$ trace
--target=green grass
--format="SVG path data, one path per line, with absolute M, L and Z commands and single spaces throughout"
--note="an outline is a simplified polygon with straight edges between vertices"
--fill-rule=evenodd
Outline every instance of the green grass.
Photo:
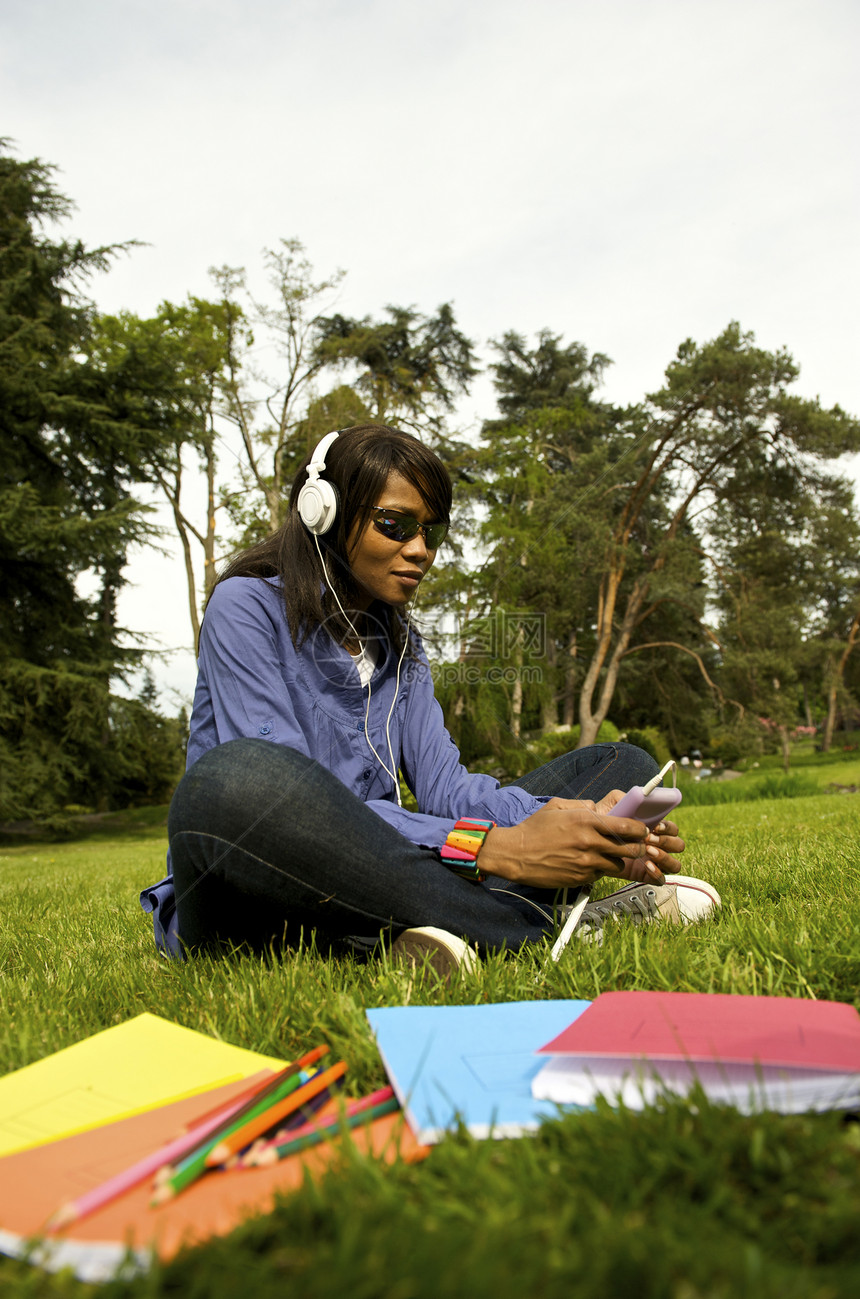
M 741 1116 L 699 1101 L 635 1114 L 604 1109 L 547 1124 L 535 1139 L 482 1143 L 454 1133 L 422 1165 L 387 1168 L 349 1154 L 327 1178 L 282 1202 L 276 1212 L 133 1282 L 99 1288 L 99 1295 L 240 1297 L 357 1295 L 409 1299 L 443 1295 L 637 1296 L 815 1299 L 860 1294 L 860 1126 L 836 1117 Z M 273 960 L 241 955 L 172 965 L 156 957 L 136 891 L 163 873 L 164 809 L 147 809 L 110 818 L 85 839 L 65 843 L 8 842 L 0 848 L 0 981 L 4 1013 L 0 1030 L 0 1072 L 10 1071 L 145 1009 L 258 1051 L 289 1057 L 322 1038 L 348 1061 L 351 1091 L 382 1085 L 385 1075 L 363 1018 L 365 1006 L 593 996 L 609 988 L 654 988 L 827 998 L 860 1004 L 860 796 L 819 793 L 684 807 L 685 868 L 714 882 L 725 903 L 718 920 L 689 930 L 617 927 L 602 946 L 572 946 L 557 966 L 547 966 L 545 949 L 512 959 L 492 958 L 453 990 L 385 964 L 322 960 L 311 949 Z M 0 1258 L 0 1291 L 6 1296 L 83 1296 L 89 1287 Z M 832 780 L 860 784 L 860 758 L 796 767 L 820 792 Z M 752 771 L 726 788 L 760 778 Z

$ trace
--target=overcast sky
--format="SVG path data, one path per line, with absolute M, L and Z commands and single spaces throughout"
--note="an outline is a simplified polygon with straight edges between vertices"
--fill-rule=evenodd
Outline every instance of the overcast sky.
M 69 230 L 91 245 L 134 239 L 146 242 L 92 287 L 100 308 L 151 313 L 162 300 L 209 293 L 208 267 L 225 263 L 259 272 L 261 250 L 286 235 L 301 238 L 318 272 L 347 269 L 340 307 L 350 314 L 377 314 L 389 302 L 428 310 L 452 300 L 460 327 L 480 344 L 510 328 L 529 334 L 545 327 L 612 357 L 603 396 L 624 403 L 655 389 L 680 340 L 709 340 L 735 318 L 767 348 L 787 347 L 802 368 L 797 390 L 860 415 L 858 132 L 859 0 L 250 0 L 0 0 L 0 134 L 13 139 L 21 158 L 39 157 L 59 166 L 58 185 L 78 206 Z M 120 614 L 136 631 L 156 633 L 168 648 L 189 641 L 181 565 L 145 552 L 135 559 Z M 162 688 L 191 697 L 195 666 L 187 649 L 156 668 Z M 463 418 L 492 414 L 486 381 Z

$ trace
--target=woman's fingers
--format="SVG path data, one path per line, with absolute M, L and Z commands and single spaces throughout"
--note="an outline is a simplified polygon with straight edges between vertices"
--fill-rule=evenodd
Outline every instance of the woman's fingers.
M 665 876 L 658 866 L 648 858 L 640 858 L 626 863 L 620 877 L 631 882 L 663 884 L 665 880 Z
M 624 792 L 616 789 L 611 791 L 595 805 L 597 811 L 605 815 L 610 815 L 614 806 L 624 797 Z
M 599 875 L 663 882 L 663 872 L 677 872 L 680 868 L 672 853 L 683 848 L 683 841 L 670 834 L 655 835 L 641 822 L 631 818 L 612 818 L 604 811 L 582 801 L 554 798 L 514 828 L 495 827 L 488 835 L 481 853 L 481 866 L 490 874 L 543 887 L 562 887 L 569 884 L 591 882 Z
M 652 832 L 649 836 L 647 841 L 650 845 L 654 846 L 661 852 L 673 857 L 677 856 L 685 850 L 685 841 L 676 834 L 671 835 L 665 834 L 656 834 Z

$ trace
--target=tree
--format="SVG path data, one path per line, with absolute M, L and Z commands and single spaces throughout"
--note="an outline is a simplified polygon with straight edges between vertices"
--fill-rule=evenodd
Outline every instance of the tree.
M 354 385 L 377 423 L 394 421 L 420 431 L 441 433 L 443 417 L 453 411 L 456 397 L 465 392 L 476 373 L 474 348 L 470 340 L 457 328 L 451 303 L 441 305 L 433 316 L 423 316 L 413 307 L 387 306 L 388 320 L 355 319 L 337 315 L 321 320 L 314 353 L 321 363 L 341 367 L 355 366 L 359 373 Z
M 606 359 L 544 332 L 532 351 L 513 333 L 502 340 L 494 373 L 503 418 L 485 423 L 488 517 L 484 535 L 489 546 L 485 590 L 492 599 L 506 586 L 518 602 L 546 610 L 558 664 L 565 661 L 570 680 L 578 672 L 579 744 L 592 744 L 617 695 L 622 668 L 629 681 L 646 674 L 647 656 L 690 681 L 688 670 L 679 674 L 677 664 L 685 657 L 719 699 L 717 638 L 705 624 L 710 534 L 719 510 L 732 501 L 752 503 L 761 478 L 780 499 L 811 500 L 826 478 L 822 465 L 860 444 L 860 426 L 837 407 L 830 411 L 788 393 L 798 371 L 786 352 L 767 353 L 734 324 L 710 344 L 683 343 L 661 389 L 640 406 L 621 411 L 595 401 L 594 390 Z
M 230 357 L 243 328 L 238 308 L 227 302 L 214 303 L 191 296 L 185 304 L 162 303 L 154 317 L 144 320 L 130 313 L 96 316 L 87 346 L 87 356 L 106 378 L 114 415 L 136 430 L 139 443 L 151 451 L 141 472 L 159 488 L 169 504 L 184 558 L 189 610 L 195 649 L 199 635 L 199 602 L 214 586 L 216 569 L 217 514 L 232 502 L 228 490 L 217 485 L 219 429 L 217 424 L 227 373 L 235 373 L 238 363 Z M 189 469 L 203 472 L 200 508 L 189 507 L 184 490 Z M 194 557 L 195 543 L 202 552 L 202 582 L 198 580 Z
M 110 683 L 140 657 L 116 624 L 116 602 L 128 547 L 151 535 L 144 511 L 132 492 L 150 448 L 140 445 L 134 430 L 113 415 L 104 376 L 86 357 L 94 309 L 80 291 L 91 275 L 105 268 L 118 247 L 87 250 L 80 242 L 50 238 L 45 229 L 68 216 L 72 204 L 53 185 L 53 169 L 39 160 L 17 161 L 3 145 L 0 155 L 0 551 L 0 818 L 49 813 L 69 802 L 96 802 L 105 797 L 112 763 Z
M 710 511 L 708 526 L 709 558 L 712 570 L 713 603 L 720 613 L 717 630 L 721 659 L 721 680 L 736 710 L 744 710 L 779 740 L 787 769 L 790 755 L 790 735 L 804 711 L 811 725 L 813 703 L 823 710 L 827 681 L 840 651 L 839 638 L 846 631 L 860 571 L 857 549 L 860 538 L 851 485 L 826 467 L 827 456 L 819 451 L 775 449 L 773 442 L 749 443 L 739 459 L 731 482 Z M 840 436 L 841 421 L 837 419 L 833 433 Z
M 489 553 L 484 575 L 487 606 L 532 614 L 543 622 L 545 634 L 544 676 L 538 687 L 511 690 L 511 729 L 516 737 L 523 728 L 523 720 L 544 731 L 574 723 L 576 694 L 581 677 L 580 663 L 591 651 L 591 611 L 596 603 L 609 504 L 605 493 L 624 445 L 620 411 L 597 399 L 596 391 L 609 360 L 602 353 L 590 356 L 581 343 L 563 344 L 560 337 L 543 330 L 531 350 L 522 336 L 510 331 L 494 345 L 498 359 L 492 366 L 501 418 L 485 421 L 477 469 L 488 511 L 480 532 Z
M 860 522 L 851 485 L 836 479 L 829 496 L 820 502 L 810 537 L 812 550 L 811 569 L 815 576 L 816 602 L 813 624 L 813 645 L 816 663 L 820 670 L 824 712 L 821 746 L 826 753 L 831 747 L 840 711 L 856 710 L 857 701 L 848 688 L 849 670 L 860 640 Z
M 585 558 L 590 539 L 571 508 L 589 472 L 599 474 L 607 449 L 601 435 L 612 429 L 613 411 L 593 396 L 608 358 L 589 355 L 579 343 L 563 347 L 559 338 L 544 331 L 532 351 L 520 335 L 510 332 L 494 345 L 498 359 L 492 366 L 502 418 L 484 421 L 481 445 L 462 469 L 466 494 L 481 500 L 473 533 L 485 558 L 477 569 L 452 566 L 445 583 L 449 603 L 458 610 L 458 668 L 447 663 L 448 711 L 468 719 L 471 730 L 486 737 L 486 747 L 508 750 L 503 760 L 512 769 L 518 765 L 525 731 L 554 729 L 559 721 L 571 723 L 582 614 L 593 579 Z M 579 544 L 576 564 L 570 564 L 574 523 Z
M 307 447 L 297 434 L 314 394 L 313 381 L 327 363 L 317 350 L 323 322 L 322 307 L 346 274 L 341 270 L 317 280 L 299 239 L 282 239 L 278 248 L 263 251 L 274 306 L 257 300 L 248 289 L 245 269 L 224 267 L 211 271 L 232 327 L 226 353 L 226 372 L 221 388 L 220 414 L 238 430 L 242 449 L 241 474 L 245 488 L 261 493 L 267 512 L 267 532 L 275 531 L 284 518 L 287 487 Z M 264 335 L 278 363 L 275 370 L 266 369 L 254 358 L 255 330 Z M 247 508 L 236 516 L 248 532 L 254 528 Z
M 317 278 L 299 240 L 290 239 L 263 253 L 270 294 L 266 302 L 251 293 L 245 269 L 222 267 L 211 272 L 219 295 L 215 302 L 191 297 L 185 304 L 163 303 L 154 317 L 145 320 L 128 313 L 96 319 L 88 356 L 110 379 L 114 415 L 137 429 L 140 441 L 152 449 L 145 473 L 168 499 L 184 555 L 190 615 L 195 643 L 199 632 L 199 601 L 212 589 L 219 552 L 253 542 L 275 530 L 284 519 L 289 486 L 304 455 L 330 430 L 399 413 L 415 423 L 423 413 L 427 430 L 432 427 L 439 449 L 453 464 L 460 449 L 442 437 L 442 414 L 471 375 L 471 345 L 457 330 L 449 306 L 430 318 L 391 307 L 392 326 L 372 326 L 367 318 L 348 330 L 343 319 L 322 314 L 344 273 Z M 188 505 L 187 479 L 196 470 L 203 471 L 205 512 Z M 358 376 L 355 384 L 326 385 L 336 371 L 350 367 Z M 198 547 L 203 551 L 203 581 L 199 582 L 193 554 Z M 397 393 L 384 412 L 378 396 L 383 388 Z M 356 355 L 356 330 L 363 331 L 364 353 Z M 379 374 L 397 368 L 397 384 Z M 229 517 L 229 529 L 217 520 L 223 512 Z
M 688 523 L 705 532 L 718 504 L 744 492 L 752 471 L 765 473 L 773 488 L 784 474 L 800 492 L 813 492 L 822 464 L 860 445 L 860 424 L 837 407 L 829 410 L 788 392 L 799 371 L 786 351 L 770 353 L 756 347 L 753 335 L 732 324 L 715 341 L 699 346 L 688 339 L 666 372 L 666 385 L 628 420 L 628 472 L 616 478 L 613 524 L 607 535 L 596 614 L 596 644 L 580 694 L 581 743 L 590 743 L 612 700 L 620 666 L 635 633 L 665 597 L 660 588 L 674 564 Z M 637 528 L 644 522 L 656 492 L 662 494 L 667 504 L 666 519 L 651 532 L 645 552 L 633 544 Z M 632 568 L 633 555 L 645 561 Z

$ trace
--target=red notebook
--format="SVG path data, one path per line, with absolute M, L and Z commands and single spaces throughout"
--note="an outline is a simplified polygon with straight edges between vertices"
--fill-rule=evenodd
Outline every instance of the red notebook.
M 569 1027 L 539 1050 L 546 1055 L 577 1054 L 591 1057 L 708 1060 L 730 1063 L 755 1063 L 844 1072 L 860 1071 L 860 1016 L 850 1004 L 779 997 L 644 991 L 603 992 Z
M 533 1096 L 558 1103 L 590 1106 L 599 1095 L 636 1110 L 655 1102 L 665 1094 L 685 1096 L 700 1086 L 712 1101 L 750 1112 L 768 1108 L 783 1113 L 860 1108 L 860 1014 L 849 1004 L 778 997 L 631 991 L 602 993 L 573 1023 L 539 1050 L 549 1061 L 532 1079 Z

